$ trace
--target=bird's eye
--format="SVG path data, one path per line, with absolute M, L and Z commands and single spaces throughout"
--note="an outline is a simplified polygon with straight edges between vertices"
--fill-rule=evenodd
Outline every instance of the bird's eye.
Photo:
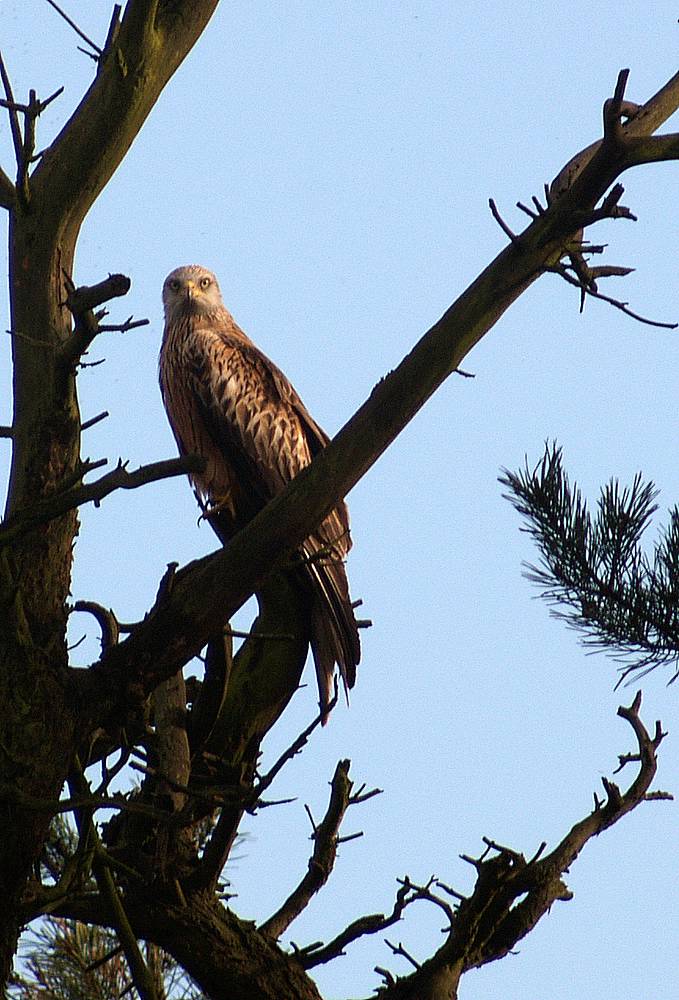
M 203 289 L 207 289 L 210 285 L 212 280 L 208 277 L 206 276 L 200 279 L 200 287 Z
M 179 290 L 180 286 L 180 281 L 177 279 L 171 279 L 168 283 L 168 287 L 175 292 Z

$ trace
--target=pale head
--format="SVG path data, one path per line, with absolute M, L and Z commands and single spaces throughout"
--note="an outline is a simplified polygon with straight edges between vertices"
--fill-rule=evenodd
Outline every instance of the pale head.
M 199 265 L 192 264 L 177 268 L 170 273 L 165 280 L 162 293 L 166 322 L 170 322 L 183 316 L 216 313 L 224 308 L 217 279 L 211 271 Z

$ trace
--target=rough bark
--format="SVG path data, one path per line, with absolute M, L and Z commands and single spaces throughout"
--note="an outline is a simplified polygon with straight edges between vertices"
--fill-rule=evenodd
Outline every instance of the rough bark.
M 135 933 L 171 952 L 207 995 L 216 1000 L 322 1000 L 317 988 L 293 956 L 286 954 L 272 941 L 210 897 L 194 896 L 188 906 L 159 899 L 152 894 L 132 894 L 125 897 L 126 911 Z M 61 910 L 59 914 L 84 921 L 114 926 L 101 899 L 96 897 L 72 901 Z
M 67 349 L 72 325 L 66 308 L 63 275 L 72 271 L 78 232 L 87 212 L 123 158 L 165 84 L 200 35 L 218 0 L 194 0 L 185 3 L 131 0 L 114 42 L 99 62 L 97 76 L 78 109 L 29 175 L 28 162 L 17 163 L 21 185 L 14 192 L 3 173 L 2 202 L 10 212 L 9 267 L 14 384 L 13 451 L 6 515 L 16 514 L 80 480 L 80 419 L 76 391 L 76 366 Z M 21 538 L 0 556 L 0 687 L 4 696 L 4 710 L 0 717 L 0 783 L 35 798 L 57 798 L 67 774 L 77 735 L 78 699 L 69 673 L 65 636 L 73 544 L 78 524 L 74 509 Z M 0 894 L 4 902 L 0 915 L 0 979 L 6 980 L 17 940 L 21 891 L 46 835 L 50 814 L 0 803 Z

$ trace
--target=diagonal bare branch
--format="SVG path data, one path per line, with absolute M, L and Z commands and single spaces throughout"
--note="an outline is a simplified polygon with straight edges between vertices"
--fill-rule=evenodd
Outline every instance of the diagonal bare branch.
M 477 879 L 471 895 L 463 897 L 453 891 L 449 893 L 460 902 L 454 910 L 446 903 L 450 924 L 444 944 L 411 974 L 397 980 L 392 977 L 381 995 L 387 1000 L 418 1000 L 422 997 L 457 996 L 458 983 L 463 973 L 503 957 L 510 952 L 550 909 L 554 902 L 573 898 L 562 877 L 589 841 L 613 825 L 643 802 L 660 797 L 648 791 L 656 772 L 656 753 L 664 735 L 658 722 L 652 737 L 638 715 L 642 697 L 639 693 L 631 706 L 619 708 L 618 714 L 630 724 L 636 737 L 638 749 L 636 754 L 624 755 L 625 763 L 637 763 L 638 772 L 625 792 L 607 779 L 602 779 L 607 798 L 603 803 L 596 799 L 594 811 L 573 826 L 550 854 L 543 856 L 544 843 L 528 862 L 519 852 L 484 837 L 485 849 L 479 858 L 461 856 L 476 869 Z M 312 960 L 321 952 L 308 949 L 300 953 L 302 961 Z M 431 883 L 418 891 L 431 896 Z M 439 881 L 433 881 L 436 886 L 448 890 Z
M 69 25 L 81 39 L 85 41 L 97 55 L 97 58 L 102 55 L 102 51 L 79 27 L 54 0 L 46 0 Z
M 334 865 L 337 849 L 339 829 L 350 802 L 352 783 L 349 778 L 349 759 L 338 762 L 331 784 L 331 792 L 329 806 L 323 819 L 313 830 L 314 847 L 308 870 L 298 885 L 277 911 L 262 924 L 259 929 L 262 934 L 273 939 L 278 939 L 309 903 L 312 898 L 327 881 Z
M 6 100 L 12 138 L 18 171 L 21 169 L 23 154 L 23 144 L 17 108 L 15 104 L 13 92 L 10 79 L 1 52 L 0 54 L 0 78 L 2 82 Z
M 169 599 L 128 638 L 78 681 L 88 690 L 95 716 L 107 717 L 130 682 L 149 690 L 197 653 L 285 558 L 296 549 L 332 508 L 354 486 L 448 376 L 457 370 L 466 354 L 487 333 L 512 303 L 560 258 L 583 214 L 604 196 L 626 164 L 616 153 L 610 160 L 602 148 L 570 186 L 537 217 L 515 241 L 511 242 L 461 295 L 396 368 L 380 381 L 364 404 L 311 464 L 222 550 L 196 561 L 178 573 Z M 679 88 L 673 98 L 679 104 Z

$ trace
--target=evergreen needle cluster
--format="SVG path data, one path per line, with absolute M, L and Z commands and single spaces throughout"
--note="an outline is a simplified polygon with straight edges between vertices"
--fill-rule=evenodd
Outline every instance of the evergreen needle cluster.
M 592 513 L 576 484 L 571 485 L 562 463 L 562 450 L 555 444 L 547 444 L 542 460 L 532 469 L 527 465 L 516 474 L 504 469 L 500 481 L 508 490 L 506 497 L 525 520 L 525 530 L 533 537 L 540 554 L 539 565 L 527 564 L 525 576 L 541 588 L 541 595 L 552 607 L 552 614 L 583 633 L 585 644 L 609 651 L 623 662 L 622 677 L 669 663 L 675 666 L 674 680 L 679 673 L 679 508 L 671 508 L 668 523 L 649 552 L 642 547 L 642 538 L 657 508 L 658 490 L 638 473 L 630 486 L 623 487 L 613 479 L 601 489 L 596 511 Z

